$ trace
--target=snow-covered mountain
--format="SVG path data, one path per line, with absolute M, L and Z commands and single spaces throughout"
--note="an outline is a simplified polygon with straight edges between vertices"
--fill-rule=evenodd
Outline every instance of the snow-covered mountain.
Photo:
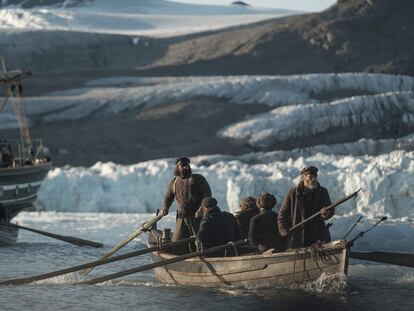
M 46 6 L 34 3 L 30 6 L 24 1 L 19 1 L 17 5 L 11 5 L 14 1 L 3 1 L 3 5 L 10 4 L 0 9 L 0 29 L 45 30 L 51 31 L 56 30 L 117 34 L 164 37 L 217 29 L 254 22 L 297 13 L 289 10 L 233 6 L 232 5 L 222 6 L 186 4 L 163 0 L 99 0 L 97 1 L 55 1 Z

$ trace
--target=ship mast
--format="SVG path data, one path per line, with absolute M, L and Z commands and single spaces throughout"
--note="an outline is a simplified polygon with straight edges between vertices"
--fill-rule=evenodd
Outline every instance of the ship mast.
M 21 142 L 19 150 L 19 157 L 23 160 L 26 156 L 32 161 L 31 139 L 26 113 L 24 101 L 22 95 L 22 88 L 20 82 L 22 79 L 30 77 L 31 75 L 30 71 L 15 70 L 11 71 L 7 71 L 3 57 L 0 54 L 0 62 L 1 66 L 0 75 L 0 85 L 6 85 L 6 92 L 5 97 L 0 105 L 0 113 L 11 96 L 16 98 L 12 100 L 11 99 L 10 103 L 14 112 L 16 116 L 20 131 L 20 138 Z

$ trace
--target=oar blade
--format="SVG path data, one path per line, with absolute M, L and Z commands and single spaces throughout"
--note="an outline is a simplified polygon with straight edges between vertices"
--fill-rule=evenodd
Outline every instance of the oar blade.
M 364 260 L 384 263 L 401 266 L 414 268 L 414 254 L 410 253 L 394 252 L 376 251 L 372 252 L 361 252 L 351 251 L 350 256 L 351 258 Z

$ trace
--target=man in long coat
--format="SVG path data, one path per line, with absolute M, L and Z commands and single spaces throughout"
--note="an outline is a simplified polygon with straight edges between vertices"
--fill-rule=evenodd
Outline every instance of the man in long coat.
M 173 242 L 196 234 L 199 228 L 199 223 L 195 218 L 195 214 L 200 207 L 203 198 L 211 196 L 211 189 L 206 179 L 201 174 L 193 174 L 189 164 L 190 160 L 187 157 L 177 158 L 174 173 L 174 178 L 169 182 L 167 190 L 164 197 L 162 213 L 166 215 L 175 198 L 178 204 L 176 204 L 177 210 L 176 224 L 172 239 Z
M 330 242 L 331 239 L 329 231 L 324 221 L 334 216 L 334 209 L 327 210 L 324 208 L 332 204 L 327 189 L 321 186 L 317 180 L 318 169 L 312 165 L 301 170 L 301 180 L 297 186 L 289 190 L 288 194 L 284 200 L 278 214 L 278 223 L 279 231 L 282 236 L 288 236 L 288 248 L 308 247 L 318 241 L 325 242 Z M 307 218 L 320 211 L 322 210 L 321 216 L 315 218 L 300 228 L 289 234 L 289 228 L 297 224 Z

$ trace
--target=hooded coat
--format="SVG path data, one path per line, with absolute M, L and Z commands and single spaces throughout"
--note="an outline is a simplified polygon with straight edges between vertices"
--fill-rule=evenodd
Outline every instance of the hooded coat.
M 314 214 L 318 212 L 324 207 L 326 207 L 332 204 L 327 189 L 318 184 L 316 188 L 312 190 L 307 189 L 301 180 L 298 186 L 289 190 L 288 194 L 284 200 L 278 214 L 278 223 L 279 231 L 282 236 L 284 232 L 288 232 L 289 228 L 299 223 Z M 311 245 L 319 240 L 323 242 L 330 242 L 331 239 L 329 230 L 323 221 L 331 218 L 334 214 L 334 210 L 330 209 L 327 217 L 317 217 L 300 228 L 296 229 L 288 238 L 288 248 L 293 248 L 306 247 Z

